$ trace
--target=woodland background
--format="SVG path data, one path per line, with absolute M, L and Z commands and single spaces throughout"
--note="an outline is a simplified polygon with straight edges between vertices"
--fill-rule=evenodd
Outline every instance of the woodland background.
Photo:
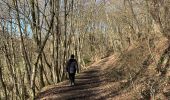
M 0 88 L 1 86 L 0 94 L 0 98 L 7 100 L 11 99 L 16 100 L 25 100 L 29 98 L 34 98 L 37 92 L 43 87 L 50 84 L 55 84 L 62 81 L 67 78 L 65 71 L 65 63 L 71 54 L 75 54 L 80 67 L 79 72 L 84 69 L 90 64 L 100 59 L 115 53 L 123 53 L 128 47 L 142 43 L 143 41 L 147 41 L 149 48 L 154 48 L 155 45 L 154 40 L 155 40 L 162 36 L 170 39 L 170 0 L 0 0 Z

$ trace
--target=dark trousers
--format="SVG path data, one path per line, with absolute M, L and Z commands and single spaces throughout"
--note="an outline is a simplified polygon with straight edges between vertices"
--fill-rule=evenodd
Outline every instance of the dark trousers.
M 75 73 L 69 73 L 69 78 L 71 83 L 75 83 Z

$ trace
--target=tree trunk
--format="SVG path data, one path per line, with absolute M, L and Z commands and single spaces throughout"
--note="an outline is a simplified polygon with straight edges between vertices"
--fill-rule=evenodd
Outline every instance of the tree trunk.
M 2 88 L 3 88 L 5 96 L 5 100 L 8 100 L 8 96 L 6 86 L 4 81 L 3 78 L 2 68 L 1 61 L 0 62 L 0 80 L 2 84 Z

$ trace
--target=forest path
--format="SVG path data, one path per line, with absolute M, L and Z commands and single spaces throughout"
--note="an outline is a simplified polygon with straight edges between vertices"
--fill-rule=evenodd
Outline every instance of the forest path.
M 56 85 L 48 86 L 41 90 L 36 99 L 37 100 L 97 100 L 102 100 L 106 99 L 108 100 L 111 95 L 113 96 L 114 95 L 113 91 L 109 90 L 112 89 L 109 87 L 115 87 L 116 89 L 116 85 L 117 83 L 112 84 L 108 83 L 107 75 L 106 75 L 110 68 L 114 67 L 113 65 L 116 60 L 117 57 L 118 59 L 118 55 L 115 55 L 108 57 L 97 62 L 90 66 L 89 68 L 78 75 L 76 77 L 76 85 L 74 86 L 69 86 L 69 82 L 68 80 L 63 82 Z

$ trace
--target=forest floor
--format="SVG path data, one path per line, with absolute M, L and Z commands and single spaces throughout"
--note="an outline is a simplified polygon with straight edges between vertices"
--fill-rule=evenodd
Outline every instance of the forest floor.
M 108 83 L 107 73 L 110 68 L 111 68 L 110 66 L 114 64 L 118 57 L 118 55 L 113 55 L 113 56 L 103 59 L 102 60 L 97 62 L 92 65 L 87 69 L 76 76 L 76 85 L 74 86 L 69 86 L 69 82 L 68 80 L 63 82 L 56 85 L 48 86 L 41 90 L 37 97 L 37 100 L 89 100 L 100 99 L 102 100 L 110 98 L 110 97 L 118 95 L 117 93 L 113 93 L 116 91 L 109 90 L 116 88 L 118 84 L 118 82 L 114 82 L 112 85 L 109 81 Z M 110 88 L 113 87 L 115 88 Z
M 169 42 L 168 43 L 166 39 L 160 39 L 155 43 L 157 44 L 154 50 L 150 51 L 155 55 L 155 61 L 152 60 L 150 52 L 147 50 L 149 50 L 146 45 L 147 42 L 139 46 L 132 46 L 125 51 L 124 53 L 120 54 L 115 54 L 111 56 L 94 63 L 85 70 L 82 72 L 76 75 L 76 85 L 74 86 L 69 86 L 69 81 L 67 80 L 56 85 L 51 85 L 43 88 L 37 95 L 36 100 L 151 100 L 150 94 L 151 94 L 153 87 L 154 86 L 150 86 L 151 82 L 155 85 L 156 85 L 155 89 L 158 90 L 162 90 L 161 92 L 157 92 L 154 97 L 156 98 L 156 97 L 160 99 L 161 100 L 170 100 L 170 95 L 166 97 L 164 95 L 163 91 L 164 87 L 169 95 L 170 91 L 170 80 L 166 80 L 170 77 L 170 72 L 166 79 L 162 78 L 156 71 L 155 66 L 155 62 L 159 62 L 160 56 L 168 46 Z M 169 90 L 166 89 L 169 87 Z

